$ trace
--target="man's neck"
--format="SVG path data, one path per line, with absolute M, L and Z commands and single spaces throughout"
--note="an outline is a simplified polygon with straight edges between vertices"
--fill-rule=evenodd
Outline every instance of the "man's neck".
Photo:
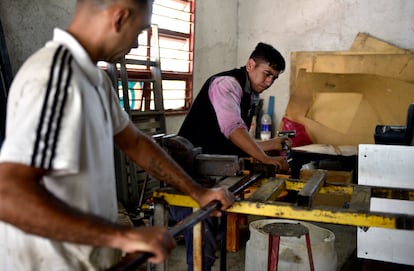
M 246 80 L 245 85 L 243 89 L 243 91 L 246 93 L 250 93 L 250 94 L 252 93 L 249 77 L 247 71 L 245 71 Z
M 80 44 L 86 51 L 93 62 L 96 63 L 100 58 L 102 54 L 102 47 L 104 43 L 100 40 L 101 34 L 99 23 L 97 16 L 91 15 L 87 15 L 84 10 L 78 10 L 72 21 L 68 27 L 67 32 L 71 34 Z

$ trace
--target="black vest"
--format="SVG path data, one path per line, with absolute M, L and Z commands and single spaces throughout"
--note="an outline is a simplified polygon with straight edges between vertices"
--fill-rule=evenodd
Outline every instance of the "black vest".
M 208 91 L 211 83 L 215 77 L 222 76 L 232 76 L 238 81 L 243 91 L 240 107 L 241 109 L 241 116 L 247 127 L 250 127 L 254 110 L 254 106 L 251 105 L 251 94 L 244 91 L 247 78 L 247 74 L 244 66 L 239 69 L 235 69 L 217 74 L 212 76 L 206 81 L 193 103 L 191 108 L 182 125 L 177 135 L 187 138 L 195 147 L 202 147 L 202 153 L 211 154 L 226 154 L 242 156 L 247 156 L 247 154 L 237 147 L 228 139 L 224 136 L 220 130 L 216 114 L 209 98 Z

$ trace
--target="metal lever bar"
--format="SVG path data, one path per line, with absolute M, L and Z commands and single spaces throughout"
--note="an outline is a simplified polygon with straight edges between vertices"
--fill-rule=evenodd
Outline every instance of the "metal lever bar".
M 183 222 L 172 227 L 169 231 L 171 235 L 175 237 L 181 232 L 193 226 L 201 221 L 205 218 L 209 216 L 213 211 L 218 209 L 221 207 L 221 203 L 218 201 L 213 201 L 194 212 L 189 216 L 184 219 Z M 139 256 L 133 259 L 125 261 L 122 261 L 110 268 L 108 271 L 133 271 L 139 266 L 147 261 L 152 255 L 151 253 L 144 253 Z M 232 186 L 227 189 L 235 195 L 236 195 L 255 182 L 264 174 L 259 173 L 257 174 L 249 175 L 243 178 L 238 182 Z
M 297 202 L 299 206 L 303 206 L 310 207 L 312 206 L 313 200 L 317 194 L 318 194 L 320 189 L 324 184 L 327 178 L 327 171 L 325 170 L 317 170 L 307 182 L 304 187 L 300 190 L 297 196 Z

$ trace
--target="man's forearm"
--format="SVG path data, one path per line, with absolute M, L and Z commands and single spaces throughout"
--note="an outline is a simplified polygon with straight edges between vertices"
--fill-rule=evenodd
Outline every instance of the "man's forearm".
M 229 139 L 237 146 L 249 155 L 263 163 L 277 165 L 281 171 L 286 171 L 290 168 L 285 158 L 280 156 L 270 156 L 265 153 L 263 149 L 261 149 L 259 145 L 251 138 L 246 129 L 238 128 L 231 134 Z
M 242 150 L 254 158 L 262 162 L 266 162 L 265 161 L 268 157 L 265 153 L 260 147 L 257 143 L 249 134 L 246 129 L 241 128 L 237 128 L 239 129 L 234 130 L 230 136 L 229 138 L 232 143 L 234 144 Z
M 289 140 L 285 138 L 276 137 L 271 139 L 263 141 L 258 141 L 257 144 L 265 151 L 273 151 L 271 150 L 281 151 L 283 147 L 282 144 L 283 142 Z
M 148 136 L 133 127 L 129 127 L 115 137 L 115 141 L 120 148 L 128 155 L 128 157 L 150 174 L 156 178 L 169 184 L 179 190 L 194 197 L 196 197 L 205 190 L 198 184 L 192 181 L 191 177 L 157 144 Z M 125 142 L 130 142 L 130 144 L 125 144 Z

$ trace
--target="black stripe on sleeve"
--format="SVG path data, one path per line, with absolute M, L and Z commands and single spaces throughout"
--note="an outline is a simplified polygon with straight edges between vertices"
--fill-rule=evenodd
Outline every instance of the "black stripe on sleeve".
M 49 78 L 38 124 L 32 156 L 31 165 L 35 167 L 49 169 L 55 154 L 56 142 L 53 140 L 57 140 L 60 127 L 60 122 L 62 118 L 63 108 L 65 104 L 69 82 L 72 72 L 70 64 L 72 57 L 67 49 L 65 49 L 61 44 L 57 49 L 53 57 L 52 64 L 50 70 Z
M 55 157 L 57 144 L 59 137 L 60 130 L 62 119 L 64 113 L 64 109 L 66 102 L 68 93 L 68 89 L 69 87 L 72 74 L 71 61 L 72 63 L 72 57 L 70 54 L 69 57 L 67 64 L 69 67 L 67 75 L 66 82 L 63 89 L 63 97 L 60 106 L 58 114 L 56 127 L 55 132 L 52 143 L 51 153 L 49 162 L 47 166 L 48 169 L 51 169 L 54 157 Z
M 50 70 L 49 79 L 42 108 L 36 133 L 36 135 L 33 153 L 32 152 L 31 166 L 37 166 L 36 163 L 36 159 L 38 154 L 39 144 L 40 146 L 42 128 L 44 123 L 43 120 L 45 118 L 48 101 L 50 93 L 52 87 L 56 64 L 59 56 L 63 47 L 64 46 L 59 46 L 54 55 L 52 63 Z
M 58 72 L 58 76 L 55 89 L 54 90 L 52 104 L 49 111 L 50 111 L 48 120 L 47 121 L 47 128 L 46 133 L 44 138 L 44 142 L 40 165 L 41 168 L 45 168 L 45 161 L 48 155 L 50 139 L 52 134 L 58 131 L 52 131 L 56 128 L 55 118 L 57 117 L 56 112 L 58 110 L 57 106 L 59 99 L 64 93 L 62 93 L 62 78 L 65 72 L 65 68 L 68 54 L 68 50 L 64 50 L 62 58 Z

